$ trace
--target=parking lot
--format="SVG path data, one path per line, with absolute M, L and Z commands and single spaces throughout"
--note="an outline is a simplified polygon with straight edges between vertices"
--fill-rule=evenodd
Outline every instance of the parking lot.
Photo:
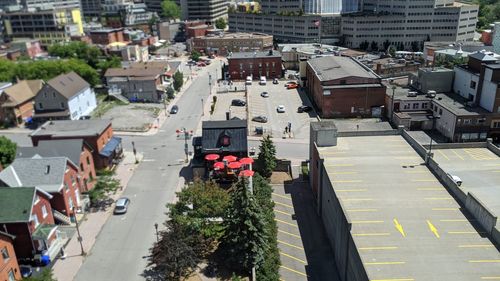
M 232 106 L 231 104 L 232 100 L 237 99 L 242 100 L 246 102 L 246 98 L 244 92 L 227 92 L 225 93 L 219 93 L 216 95 L 217 99 L 215 109 L 211 117 L 211 120 L 226 120 L 226 112 L 230 112 L 230 118 L 236 117 L 242 119 L 247 119 L 246 106 Z M 212 100 L 208 101 L 212 103 Z
M 254 134 L 256 127 L 263 127 L 265 131 L 275 137 L 282 137 L 286 126 L 291 122 L 292 137 L 298 139 L 309 139 L 309 124 L 312 120 L 316 120 L 316 114 L 313 110 L 309 112 L 301 113 L 297 113 L 297 108 L 302 105 L 312 106 L 305 93 L 296 89 L 286 89 L 285 84 L 288 81 L 280 80 L 278 85 L 273 84 L 272 81 L 267 81 L 267 85 L 259 85 L 256 80 L 248 87 L 249 97 L 249 128 L 250 134 Z M 261 115 L 267 117 L 268 123 L 260 123 L 251 121 L 253 117 Z M 284 113 L 278 113 L 276 109 L 278 105 L 282 105 L 286 108 Z M 261 97 L 261 93 L 265 91 L 269 93 L 269 97 Z
M 463 182 L 460 188 L 467 192 L 471 192 L 479 198 L 491 211 L 500 216 L 500 158 L 495 154 L 486 148 L 462 148 L 460 149 L 433 149 L 434 154 L 434 158 L 443 169 L 450 174 L 458 176 Z

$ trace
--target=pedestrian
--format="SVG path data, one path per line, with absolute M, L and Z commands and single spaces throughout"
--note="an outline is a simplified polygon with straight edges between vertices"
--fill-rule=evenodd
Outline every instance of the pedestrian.
M 289 127 L 285 126 L 285 134 L 288 133 L 288 128 Z
M 291 122 L 288 122 L 288 131 L 291 132 Z
M 358 131 L 359 129 L 359 124 L 356 125 L 357 129 Z

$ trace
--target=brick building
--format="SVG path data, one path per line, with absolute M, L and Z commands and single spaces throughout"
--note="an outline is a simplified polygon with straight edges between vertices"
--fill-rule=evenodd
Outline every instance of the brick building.
M 264 51 L 273 49 L 273 36 L 259 33 L 237 33 L 222 33 L 219 35 L 209 35 L 193 38 L 191 40 L 191 49 L 199 51 L 207 54 L 211 53 L 225 56 L 232 52 Z
M 91 30 L 89 33 L 90 38 L 93 44 L 107 45 L 112 43 L 119 42 L 124 42 L 124 39 L 123 28 L 110 28 L 108 29 Z
M 72 121 L 68 120 L 54 121 L 48 121 L 30 135 L 34 146 L 38 145 L 39 141 L 44 140 L 80 139 L 82 139 L 91 147 L 94 164 L 96 169 L 110 168 L 116 163 L 115 159 L 120 158 L 122 154 L 121 138 L 113 136 L 113 132 L 112 125 L 110 120 L 92 120 L 80 120 Z
M 7 124 L 13 124 L 18 126 L 26 122 L 31 121 L 33 114 L 34 107 L 33 106 L 33 101 L 38 91 L 43 87 L 43 80 L 23 80 L 12 86 L 5 89 L 0 97 L 0 118 L 2 123 Z
M 21 280 L 21 276 L 13 244 L 16 237 L 15 236 L 2 231 L 0 231 L 0 276 L 0 280 Z
M 267 78 L 279 78 L 283 76 L 283 71 L 281 53 L 271 50 L 263 52 L 243 52 L 233 53 L 228 59 L 228 66 L 226 75 L 234 80 L 244 80 L 248 76 L 253 76 L 253 79 L 259 79 L 259 77 L 264 76 Z

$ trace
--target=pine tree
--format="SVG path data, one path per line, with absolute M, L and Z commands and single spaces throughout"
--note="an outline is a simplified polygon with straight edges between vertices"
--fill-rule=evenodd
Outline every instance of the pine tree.
M 236 272 L 249 273 L 253 267 L 259 264 L 263 261 L 264 253 L 267 248 L 264 218 L 258 205 L 257 201 L 247 188 L 248 182 L 246 178 L 242 178 L 235 184 L 233 193 L 231 195 L 231 203 L 226 213 L 224 221 L 225 233 L 221 240 L 218 250 L 219 257 L 222 257 L 224 263 L 231 269 Z
M 276 149 L 270 137 L 268 136 L 262 139 L 259 149 L 258 161 L 259 173 L 263 176 L 267 178 L 271 176 L 273 171 L 276 167 L 277 163 L 276 162 Z

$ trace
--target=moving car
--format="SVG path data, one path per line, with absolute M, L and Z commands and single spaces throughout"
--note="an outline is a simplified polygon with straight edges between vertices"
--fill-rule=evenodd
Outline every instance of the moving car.
M 128 198 L 124 197 L 120 198 L 116 201 L 114 210 L 114 214 L 125 214 L 127 211 L 129 203 L 130 205 L 130 201 Z
M 267 117 L 260 115 L 258 116 L 256 116 L 252 118 L 252 121 L 262 123 L 267 123 L 268 121 Z
M 231 103 L 232 106 L 245 106 L 246 104 L 246 102 L 242 100 L 238 99 L 233 99 Z
M 283 105 L 278 105 L 276 109 L 278 113 L 285 113 L 285 106 Z
M 289 84 L 287 87 L 287 89 L 295 89 L 299 87 L 299 85 L 297 84 Z
M 170 111 L 171 114 L 177 114 L 178 112 L 178 107 L 179 106 L 176 105 L 172 106 L 172 107 Z
M 312 107 L 305 105 L 301 105 L 303 106 L 299 106 L 297 110 L 298 113 L 308 112 L 312 110 Z
M 279 84 L 279 80 L 276 78 L 273 79 L 273 84 Z
M 267 92 L 262 92 L 261 95 L 261 97 L 265 97 L 263 98 L 269 97 L 269 93 Z
M 454 175 L 447 173 L 447 176 L 453 180 L 457 185 L 457 186 L 461 186 L 462 182 L 461 178 L 455 175 Z

